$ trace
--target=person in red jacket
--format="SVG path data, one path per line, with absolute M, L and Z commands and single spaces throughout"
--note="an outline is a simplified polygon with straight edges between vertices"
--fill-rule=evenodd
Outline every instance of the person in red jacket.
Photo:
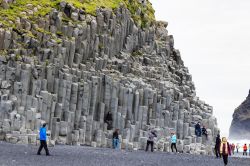
M 225 166 L 228 164 L 228 155 L 232 156 L 231 155 L 231 151 L 229 143 L 227 141 L 226 137 L 223 137 L 222 140 L 220 147 L 220 154 L 222 155 Z
M 246 144 L 244 144 L 243 149 L 243 157 L 245 153 L 246 157 L 247 155 L 247 149 L 248 149 Z

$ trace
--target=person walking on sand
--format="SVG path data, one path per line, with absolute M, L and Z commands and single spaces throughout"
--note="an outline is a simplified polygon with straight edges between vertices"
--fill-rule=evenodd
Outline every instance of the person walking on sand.
M 177 152 L 177 147 L 176 146 L 177 140 L 176 136 L 174 132 L 172 132 L 171 135 L 172 135 L 171 138 L 171 149 L 173 153 L 174 151 L 174 147 L 176 152 Z
M 239 150 L 239 143 L 237 143 L 236 147 L 236 151 L 238 154 Z
M 156 132 L 157 131 L 151 130 L 148 134 L 148 137 L 146 149 L 147 152 L 150 144 L 151 146 L 151 152 L 153 152 L 154 148 L 154 138 L 157 137 Z
M 119 149 L 120 144 L 119 137 L 119 129 L 116 129 L 113 133 L 113 148 L 115 149 Z
M 248 147 L 249 153 L 249 157 L 250 155 L 250 143 Z
M 221 142 L 220 135 L 219 133 L 216 138 L 215 150 L 216 158 L 220 158 L 219 157 L 221 158 L 220 151 L 220 146 Z
M 224 164 L 226 166 L 228 163 L 228 155 L 232 156 L 231 155 L 231 151 L 229 143 L 227 141 L 226 137 L 223 137 L 221 142 L 220 149 L 220 154 L 222 155 Z
M 248 145 L 244 144 L 243 149 L 243 156 L 246 155 L 247 157 L 247 146 Z
M 235 144 L 233 142 L 232 144 L 231 148 L 232 146 L 231 150 L 233 155 L 234 155 L 235 148 Z
M 40 146 L 38 150 L 37 155 L 41 155 L 41 151 L 44 147 L 47 156 L 50 156 L 49 151 L 47 145 L 47 141 L 46 143 L 47 139 L 46 124 L 45 122 L 40 129 L 40 135 L 39 133 L 40 137 Z

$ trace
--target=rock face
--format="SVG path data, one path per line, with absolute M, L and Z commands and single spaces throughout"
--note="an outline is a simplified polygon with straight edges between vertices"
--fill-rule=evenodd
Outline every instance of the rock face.
M 88 145 L 96 147 L 112 147 L 112 135 L 113 129 L 120 129 L 121 147 L 131 149 L 144 149 L 146 144 L 148 130 L 154 128 L 158 131 L 158 138 L 154 147 L 161 151 L 169 151 L 170 131 L 176 131 L 178 140 L 177 147 L 179 151 L 195 154 L 212 154 L 213 140 L 218 131 L 216 119 L 213 115 L 213 108 L 202 101 L 196 96 L 194 84 L 188 70 L 184 65 L 179 51 L 175 49 L 173 36 L 167 34 L 167 22 L 157 22 L 149 27 L 143 29 L 137 26 L 131 16 L 130 11 L 123 6 L 113 11 L 102 8 L 97 10 L 96 16 L 89 15 L 67 3 L 63 2 L 58 10 L 54 9 L 45 17 L 35 22 L 25 18 L 20 18 L 17 28 L 0 28 L 0 47 L 1 51 L 0 62 L 0 94 L 1 98 L 0 105 L 0 139 L 14 143 L 29 144 L 37 144 L 38 131 L 43 121 L 47 122 L 50 135 L 49 139 L 51 143 L 73 145 Z M 195 137 L 193 125 L 199 121 L 207 127 L 208 139 Z M 109 111 L 112 115 L 111 130 L 107 129 L 106 117 Z
M 249 90 L 249 94 L 246 99 L 239 107 L 235 109 L 233 116 L 233 118 L 230 129 L 230 138 L 233 139 L 240 139 L 238 140 L 244 139 L 248 139 L 250 135 L 250 131 L 249 127 L 250 121 L 250 92 Z

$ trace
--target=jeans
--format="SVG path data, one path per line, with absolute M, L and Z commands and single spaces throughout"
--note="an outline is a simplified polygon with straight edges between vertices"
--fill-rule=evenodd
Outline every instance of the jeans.
M 201 131 L 199 130 L 195 130 L 195 132 L 196 136 L 201 137 Z
M 119 145 L 120 145 L 119 139 L 113 139 L 113 148 L 115 149 L 119 149 Z

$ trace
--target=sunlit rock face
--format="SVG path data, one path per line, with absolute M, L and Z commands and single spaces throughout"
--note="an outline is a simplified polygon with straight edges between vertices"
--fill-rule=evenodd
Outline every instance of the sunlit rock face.
M 246 99 L 239 107 L 235 109 L 233 116 L 233 118 L 230 129 L 230 138 L 233 139 L 249 139 L 250 137 L 250 126 L 249 128 L 250 122 L 250 92 L 249 90 L 249 94 Z

